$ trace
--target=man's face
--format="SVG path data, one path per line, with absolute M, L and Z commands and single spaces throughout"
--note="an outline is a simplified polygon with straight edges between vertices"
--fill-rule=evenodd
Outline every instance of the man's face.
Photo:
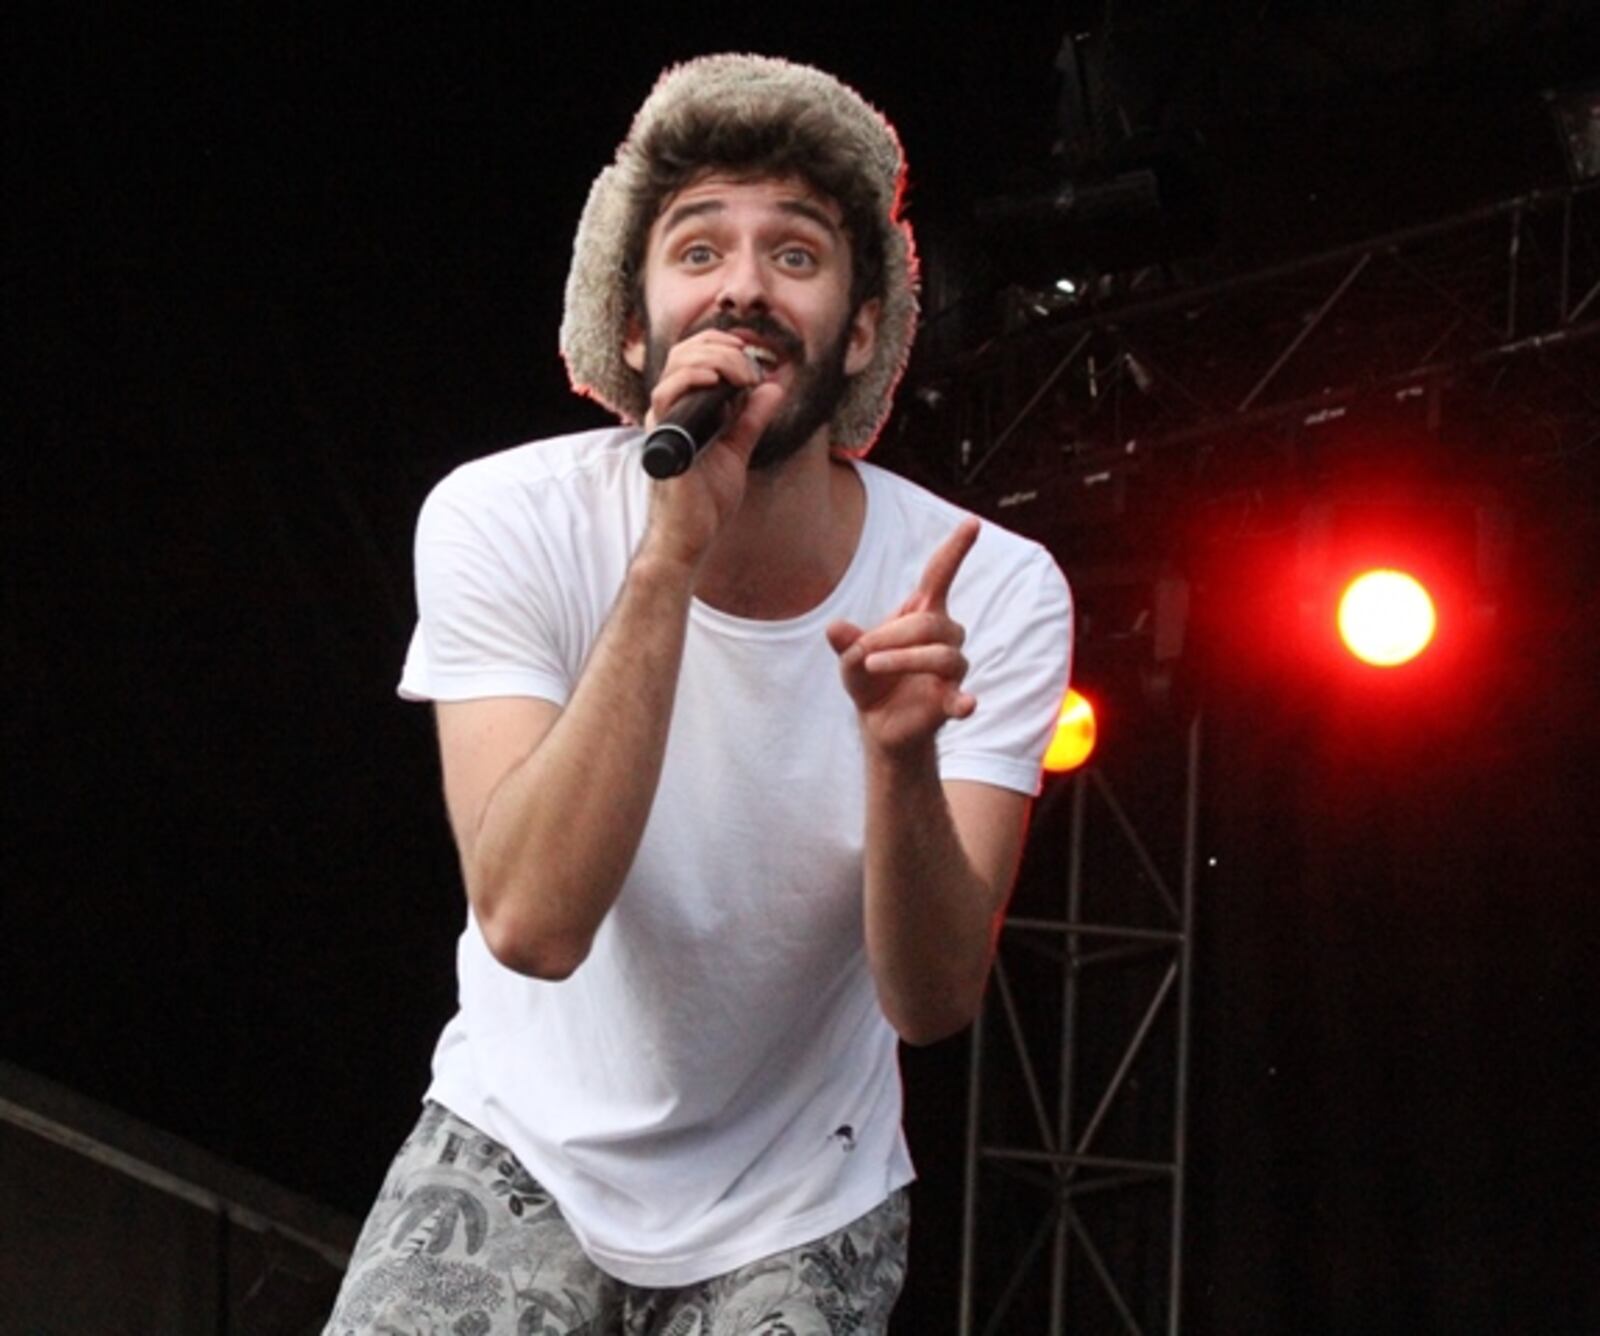
M 624 352 L 629 364 L 653 387 L 674 344 L 708 327 L 729 330 L 765 348 L 777 358 L 767 375 L 786 387 L 785 404 L 756 447 L 750 467 L 770 468 L 816 439 L 825 444 L 827 426 L 850 377 L 868 365 L 875 343 L 878 303 L 870 302 L 853 314 L 849 308 L 851 251 L 836 204 L 794 180 L 741 180 L 712 175 L 669 198 L 649 232 L 645 247 L 643 293 L 646 327 L 632 330 Z

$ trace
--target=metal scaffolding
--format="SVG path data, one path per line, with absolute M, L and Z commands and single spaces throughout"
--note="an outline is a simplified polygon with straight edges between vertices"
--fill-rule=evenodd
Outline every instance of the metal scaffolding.
M 1180 1329 L 1191 997 L 1202 723 L 1196 713 L 1181 730 L 1182 783 L 1165 840 L 1138 826 L 1103 768 L 1086 769 L 1070 780 L 1070 839 L 1061 912 L 1057 917 L 1012 917 L 1006 923 L 991 996 L 972 1033 L 959 1335 L 1044 1329 L 1052 1334 L 1092 1330 L 1096 1311 L 1128 1333 Z M 1006 1268 L 979 1240 L 993 1186 L 1001 1177 L 1021 1186 L 1040 1209 L 1033 1230 Z M 1103 1059 L 1092 1072 L 1085 1057 L 1085 1016 L 1102 1014 L 1085 1001 L 1091 978 L 1114 976 L 1135 1005 L 1122 1008 L 1120 1044 L 1095 1034 Z M 1019 952 L 1040 955 L 1061 972 L 1060 1011 L 1040 1025 L 1015 980 Z M 1142 1100 L 1145 1085 L 1167 1087 L 1161 1118 L 1122 1131 L 1134 1149 L 1103 1148 L 1118 1111 Z M 995 1108 L 990 1077 L 999 1045 L 1008 1042 L 1026 1093 L 1026 1108 Z M 1139 1237 L 1133 1250 L 1104 1246 L 1084 1205 L 1112 1199 L 1122 1225 L 1136 1218 Z M 1092 848 L 1092 812 L 1131 862 L 1128 878 L 1110 877 Z M 1017 1325 L 1031 1278 L 1035 1308 L 1049 1315 Z M 1152 1282 L 1148 1243 L 1160 1239 L 1159 1285 Z M 1115 920 L 1096 913 L 1106 900 L 1122 907 Z
M 1045 295 L 1012 330 L 920 379 L 925 403 L 938 403 L 937 440 L 914 446 L 926 457 L 957 442 L 948 472 L 969 505 L 1045 542 L 1076 572 L 1101 557 L 1080 521 L 1116 486 L 1162 486 L 1187 497 L 1245 481 L 1257 489 L 1279 485 L 1348 419 L 1364 422 L 1367 409 L 1412 415 L 1420 432 L 1461 453 L 1468 430 L 1441 415 L 1474 404 L 1493 426 L 1471 448 L 1556 474 L 1600 445 L 1600 223 L 1600 183 L 1526 193 L 1474 211 L 1214 283 L 1184 285 L 1166 269 L 1115 276 L 1071 300 Z M 1003 932 L 992 991 L 972 1038 L 959 1333 L 1180 1330 L 1183 1288 L 1185 1165 L 1201 735 L 1198 714 L 1185 727 L 1168 773 L 1183 774 L 1181 800 L 1139 823 L 1151 771 L 1116 786 L 1101 766 L 1085 771 L 1041 802 L 1033 840 L 1046 839 L 1046 816 L 1071 795 L 1062 896 L 1055 914 L 1012 916 Z M 1108 830 L 1131 860 L 1126 876 L 1108 878 L 1098 864 Z M 1121 976 L 1140 1001 L 1110 1005 L 1099 981 Z M 1107 1057 L 1111 1022 L 1127 1022 L 1124 1042 Z M 1128 916 L 1095 911 L 1109 896 Z
M 1435 420 L 1443 392 L 1493 394 L 1541 412 L 1557 449 L 1586 449 L 1600 437 L 1600 386 L 1592 372 L 1600 321 L 1600 182 L 1530 192 L 1445 219 L 1206 283 L 1185 282 L 1182 271 L 1161 265 L 1084 283 L 1074 293 L 1011 291 L 1007 332 L 920 374 L 917 393 L 941 410 L 906 430 L 930 435 L 908 444 L 921 458 L 944 456 L 943 473 L 980 510 L 1004 513 L 1015 526 L 1036 534 L 1060 517 L 1064 493 L 1102 488 L 1110 476 L 1158 469 L 1204 473 L 1252 438 L 1286 429 L 1303 433 L 1335 424 L 1366 402 L 1419 408 Z

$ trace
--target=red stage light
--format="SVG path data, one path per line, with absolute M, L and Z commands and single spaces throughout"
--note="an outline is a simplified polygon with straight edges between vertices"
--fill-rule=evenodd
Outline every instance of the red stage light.
M 1069 689 L 1062 703 L 1055 733 L 1044 758 L 1044 768 L 1051 773 L 1065 773 L 1081 767 L 1093 752 L 1096 741 L 1096 721 L 1093 707 L 1087 699 L 1074 689 Z
M 1370 570 L 1355 579 L 1346 589 L 1339 603 L 1337 618 L 1340 635 L 1350 652 L 1364 662 L 1377 667 L 1395 667 L 1417 658 L 1432 642 L 1438 622 L 1434 602 L 1428 591 L 1414 576 L 1395 569 Z

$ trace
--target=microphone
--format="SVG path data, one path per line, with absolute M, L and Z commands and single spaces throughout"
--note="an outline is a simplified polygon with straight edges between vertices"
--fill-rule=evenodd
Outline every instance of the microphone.
M 688 470 L 696 456 L 710 444 L 724 424 L 726 406 L 745 388 L 720 379 L 716 384 L 685 392 L 645 439 L 642 461 L 644 469 L 653 479 L 664 480 L 679 476 Z
M 746 388 L 721 379 L 714 385 L 691 390 L 683 394 L 645 439 L 642 460 L 644 469 L 653 479 L 664 480 L 679 476 L 688 470 L 697 456 L 716 438 L 726 421 L 726 408 L 733 399 L 743 394 Z M 772 354 L 754 345 L 745 345 L 744 354 L 759 376 L 764 378 L 765 364 Z

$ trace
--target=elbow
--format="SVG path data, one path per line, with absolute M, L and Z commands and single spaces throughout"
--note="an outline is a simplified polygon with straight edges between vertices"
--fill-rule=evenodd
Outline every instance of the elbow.
M 982 999 L 982 992 L 971 998 L 951 996 L 912 1007 L 885 1007 L 885 1015 L 901 1041 L 911 1047 L 926 1047 L 952 1037 L 964 1031 L 976 1018 Z
M 530 923 L 525 916 L 504 911 L 488 911 L 475 903 L 474 909 L 483 938 L 491 954 L 500 965 L 520 975 L 549 982 L 558 982 L 569 978 L 587 958 L 592 942 L 588 936 L 555 932 L 543 925 Z
M 880 1004 L 887 1019 L 901 1041 L 912 1047 L 925 1047 L 955 1036 L 968 1028 L 981 1012 L 989 976 L 989 961 L 986 957 L 979 968 L 976 962 L 917 980 L 915 986 L 889 987 L 880 978 L 878 989 Z
M 979 971 L 970 964 L 959 966 L 947 961 L 932 968 L 896 968 L 889 962 L 873 961 L 872 969 L 880 1012 L 901 1041 L 912 1047 L 924 1047 L 954 1036 L 971 1024 L 981 1008 L 988 977 L 987 959 Z
M 966 1029 L 975 1017 L 971 1014 L 951 1014 L 943 1016 L 929 1016 L 891 1022 L 901 1041 L 911 1047 L 926 1047 L 957 1035 Z

